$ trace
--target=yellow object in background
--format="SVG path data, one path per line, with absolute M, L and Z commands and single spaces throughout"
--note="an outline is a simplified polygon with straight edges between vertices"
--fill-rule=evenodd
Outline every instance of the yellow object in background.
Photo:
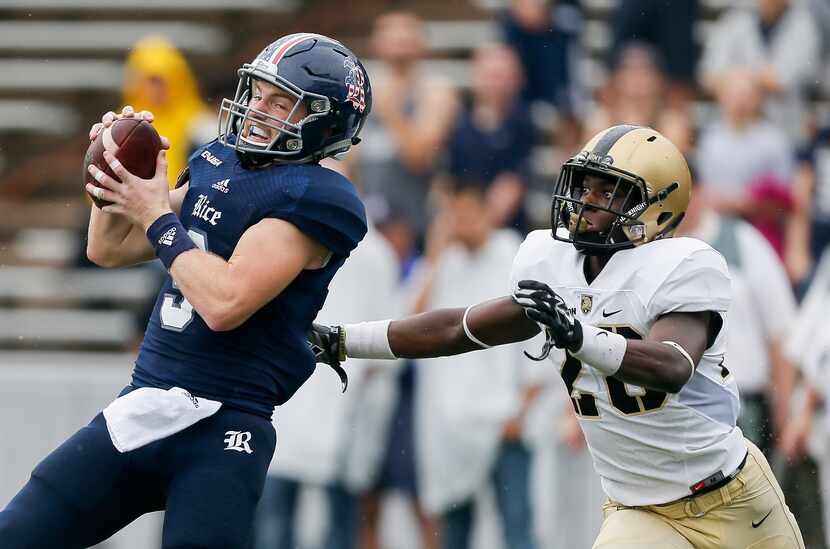
M 127 58 L 125 80 L 123 88 L 123 100 L 125 105 L 132 105 L 136 111 L 147 110 L 152 111 L 155 117 L 153 123 L 160 135 L 165 136 L 170 140 L 171 147 L 167 154 L 169 185 L 173 187 L 179 174 L 185 168 L 188 155 L 193 146 L 192 137 L 195 124 L 208 113 L 208 106 L 200 96 L 197 82 L 187 61 L 179 50 L 166 38 L 159 36 L 148 36 L 135 44 Z

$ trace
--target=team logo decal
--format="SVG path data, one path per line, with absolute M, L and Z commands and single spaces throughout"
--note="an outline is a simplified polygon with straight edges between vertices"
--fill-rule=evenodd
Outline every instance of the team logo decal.
M 223 450 L 230 450 L 238 452 L 244 452 L 248 454 L 254 453 L 249 443 L 250 443 L 252 437 L 251 433 L 247 431 L 243 432 L 239 431 L 228 431 L 225 433 L 226 437 L 224 440 L 226 446 Z
M 599 164 L 605 166 L 609 166 L 613 165 L 614 161 L 613 157 L 609 155 L 599 155 L 589 151 L 583 150 L 577 155 L 577 159 L 583 163 L 590 163 L 588 162 Z
M 587 314 L 591 311 L 593 303 L 593 299 L 591 295 L 584 294 L 580 296 L 580 307 L 583 314 Z
M 362 113 L 365 109 L 366 105 L 365 100 L 365 76 L 362 69 L 357 64 L 354 59 L 347 57 L 344 61 L 344 66 L 348 71 L 345 80 L 348 92 L 346 101 L 351 103 L 354 108 Z

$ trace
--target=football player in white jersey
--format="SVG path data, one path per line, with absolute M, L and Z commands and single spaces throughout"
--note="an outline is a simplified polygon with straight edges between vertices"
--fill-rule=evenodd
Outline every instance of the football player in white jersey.
M 737 428 L 738 392 L 724 357 L 726 317 L 731 291 L 726 263 L 719 253 L 700 240 L 671 237 L 687 209 L 691 177 L 684 157 L 670 141 L 650 128 L 622 124 L 600 132 L 563 166 L 552 198 L 552 230 L 531 232 L 514 259 L 510 283 L 512 295 L 459 309 L 443 309 L 401 319 L 332 327 L 315 326 L 311 338 L 320 361 L 335 363 L 347 356 L 371 358 L 423 358 L 449 355 L 525 340 L 544 330 L 547 341 L 538 359 L 552 359 L 559 366 L 608 499 L 595 549 L 755 549 L 804 548 L 801 533 L 764 456 Z

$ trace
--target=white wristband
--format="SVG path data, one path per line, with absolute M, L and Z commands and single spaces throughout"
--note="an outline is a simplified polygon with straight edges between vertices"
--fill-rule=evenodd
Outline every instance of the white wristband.
M 582 346 L 577 352 L 569 352 L 573 357 L 598 370 L 607 376 L 612 376 L 618 371 L 622 363 L 627 347 L 627 341 L 622 335 L 582 323 L 583 341 Z
M 348 324 L 343 327 L 345 336 L 344 341 L 346 356 L 354 358 L 379 359 L 397 359 L 392 351 L 388 339 L 388 329 L 391 319 L 386 320 Z

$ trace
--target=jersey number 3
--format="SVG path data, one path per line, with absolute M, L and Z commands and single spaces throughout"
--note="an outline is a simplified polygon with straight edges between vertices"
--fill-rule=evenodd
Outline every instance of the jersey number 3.
M 194 312 L 192 304 L 181 294 L 165 293 L 160 310 L 160 321 L 162 328 L 172 331 L 181 332 L 185 330 L 193 320 Z M 207 251 L 207 237 L 204 233 L 191 229 L 187 231 L 196 246 L 202 250 Z M 173 282 L 173 289 L 177 288 L 175 282 Z
M 605 377 L 610 403 L 619 411 L 625 415 L 635 415 L 658 410 L 663 407 L 668 396 L 665 392 L 648 389 L 641 389 L 645 393 L 638 395 L 630 395 L 624 382 L 612 377 Z M 573 389 L 576 381 L 582 372 L 583 364 L 566 352 L 566 359 L 561 371 L 567 390 L 577 415 L 583 418 L 598 418 L 600 414 L 596 405 L 595 395 Z M 628 339 L 643 339 L 640 335 L 628 327 L 608 327 L 608 329 L 622 335 Z

